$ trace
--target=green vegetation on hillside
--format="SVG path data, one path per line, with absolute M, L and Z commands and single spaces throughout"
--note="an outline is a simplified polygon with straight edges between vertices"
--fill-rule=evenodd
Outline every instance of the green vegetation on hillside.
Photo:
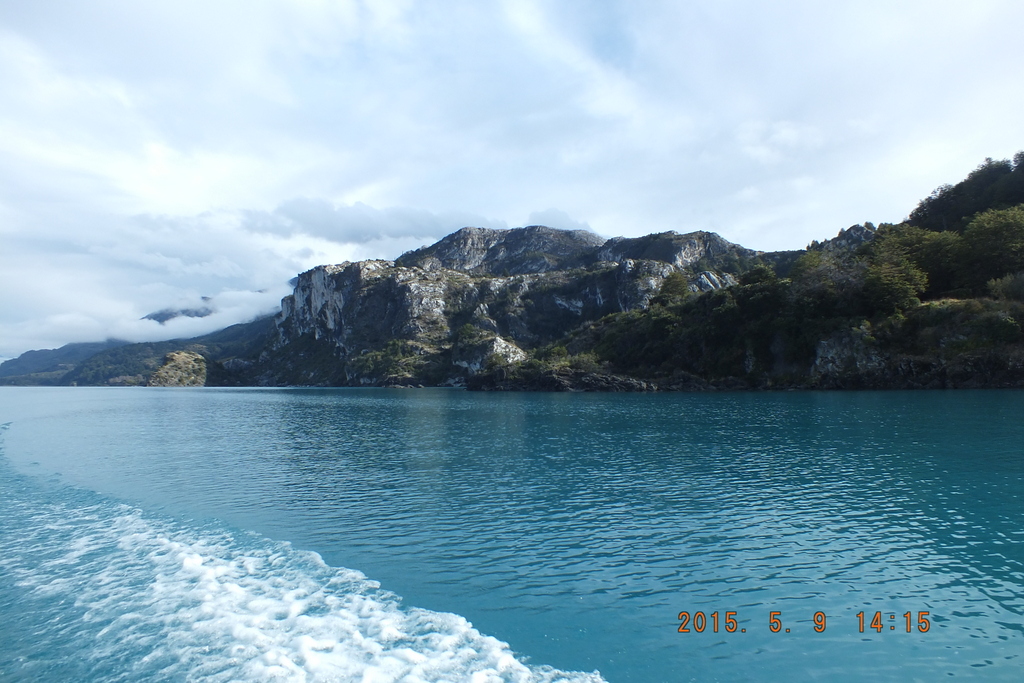
M 524 363 L 494 370 L 490 381 L 500 384 L 499 378 L 558 373 L 575 358 L 596 359 L 600 372 L 671 382 L 674 377 L 695 376 L 707 381 L 740 377 L 751 386 L 806 383 L 828 339 L 850 359 L 861 353 L 863 365 L 888 373 L 882 366 L 893 359 L 912 356 L 934 373 L 963 354 L 987 354 L 999 363 L 1022 355 L 1024 304 L 1024 152 L 1011 161 L 987 161 L 960 184 L 942 187 L 922 202 L 905 223 L 881 225 L 861 247 L 815 247 L 801 254 L 781 278 L 768 263 L 748 269 L 737 285 L 696 295 L 689 292 L 681 278 L 670 276 L 648 309 L 613 314 L 579 329 Z M 550 349 L 565 349 L 565 354 L 553 354 Z
M 69 343 L 57 349 L 31 350 L 16 358 L 8 360 L 0 364 L 0 383 L 5 379 L 24 375 L 28 383 L 38 383 L 42 384 L 53 383 L 41 380 L 48 379 L 59 380 L 70 368 L 101 351 L 128 343 L 120 340 L 108 340 L 103 342 L 81 343 Z
M 1016 153 L 1012 161 L 987 159 L 964 180 L 954 185 L 941 185 L 911 213 L 907 222 L 912 226 L 935 232 L 949 231 L 961 233 L 974 216 L 986 210 L 1007 208 L 1024 203 L 1024 151 Z

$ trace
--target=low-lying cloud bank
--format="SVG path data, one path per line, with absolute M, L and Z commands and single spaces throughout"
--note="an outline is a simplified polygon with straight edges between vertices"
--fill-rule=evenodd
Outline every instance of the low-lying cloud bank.
M 272 211 L 215 211 L 193 216 L 142 215 L 123 218 L 109 217 L 98 231 L 67 218 L 58 226 L 48 226 L 45 249 L 41 249 L 38 236 L 13 238 L 2 256 L 3 268 L 0 278 L 5 304 L 0 322 L 0 357 L 14 357 L 28 349 L 56 347 L 71 342 L 117 339 L 146 341 L 195 336 L 276 312 L 282 297 L 290 293 L 289 280 L 299 273 L 320 264 L 375 258 L 393 258 L 467 225 L 504 228 L 505 223 L 469 214 L 440 214 L 405 208 L 378 209 L 362 204 L 335 204 L 324 199 L 291 199 Z M 157 311 L 205 309 L 212 311 L 204 317 L 178 316 L 160 322 L 144 317 Z

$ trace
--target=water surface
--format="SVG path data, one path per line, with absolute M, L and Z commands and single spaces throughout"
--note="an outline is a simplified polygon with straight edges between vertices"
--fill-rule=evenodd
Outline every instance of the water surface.
M 0 421 L 10 425 L 3 437 L 4 532 L 0 605 L 8 632 L 37 634 L 0 642 L 0 670 L 4 675 L 95 659 L 82 680 L 131 680 L 139 662 L 173 681 L 188 677 L 315 680 L 373 675 L 435 680 L 579 680 L 595 670 L 607 681 L 934 680 L 1020 680 L 1024 672 L 1024 394 L 1019 392 L 755 393 L 645 395 L 481 394 L 445 390 L 11 389 L 0 390 Z M 720 614 L 720 632 L 677 633 L 683 611 Z M 120 634 L 115 660 L 95 657 Z M 725 612 L 736 612 L 737 632 L 724 631 Z M 782 631 L 769 630 L 770 612 L 781 612 Z M 825 613 L 825 631 L 813 630 L 815 612 Z M 93 636 L 73 642 L 66 635 L 82 628 Z M 922 634 L 916 625 L 923 611 L 931 628 Z M 868 624 L 880 611 L 882 633 Z

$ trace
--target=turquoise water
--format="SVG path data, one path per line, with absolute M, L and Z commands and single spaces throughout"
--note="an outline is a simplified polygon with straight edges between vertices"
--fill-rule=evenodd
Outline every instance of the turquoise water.
M 1020 681 L 1024 670 L 1024 392 L 759 393 L 654 395 L 484 394 L 439 390 L 220 390 L 4 388 L 0 395 L 0 547 L 0 680 L 685 681 L 941 680 Z M 704 632 L 678 633 L 681 611 L 704 614 Z M 725 612 L 736 612 L 736 633 L 726 632 Z M 780 632 L 769 630 L 770 612 L 780 612 Z M 816 612 L 825 614 L 824 632 L 814 631 Z M 869 625 L 879 612 L 881 631 Z

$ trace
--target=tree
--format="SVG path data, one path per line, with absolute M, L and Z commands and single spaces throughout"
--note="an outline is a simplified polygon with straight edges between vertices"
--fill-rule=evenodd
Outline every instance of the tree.
M 1012 208 L 986 211 L 970 222 L 963 235 L 964 255 L 961 276 L 964 283 L 981 294 L 989 280 L 1024 270 L 1024 204 Z
M 865 276 L 864 291 L 869 309 L 876 313 L 889 314 L 907 309 L 919 304 L 918 295 L 925 291 L 928 283 L 927 276 L 907 258 L 894 257 L 879 260 L 869 265 Z
M 686 276 L 677 271 L 672 271 L 663 281 L 658 295 L 653 299 L 653 303 L 664 305 L 670 305 L 682 303 L 693 294 Z
M 863 250 L 874 261 L 885 261 L 894 262 L 906 258 L 927 275 L 928 287 L 925 293 L 929 298 L 934 298 L 953 290 L 957 285 L 958 262 L 961 257 L 961 236 L 953 232 L 934 232 L 904 223 L 898 225 L 882 224 L 876 232 L 876 236 Z

